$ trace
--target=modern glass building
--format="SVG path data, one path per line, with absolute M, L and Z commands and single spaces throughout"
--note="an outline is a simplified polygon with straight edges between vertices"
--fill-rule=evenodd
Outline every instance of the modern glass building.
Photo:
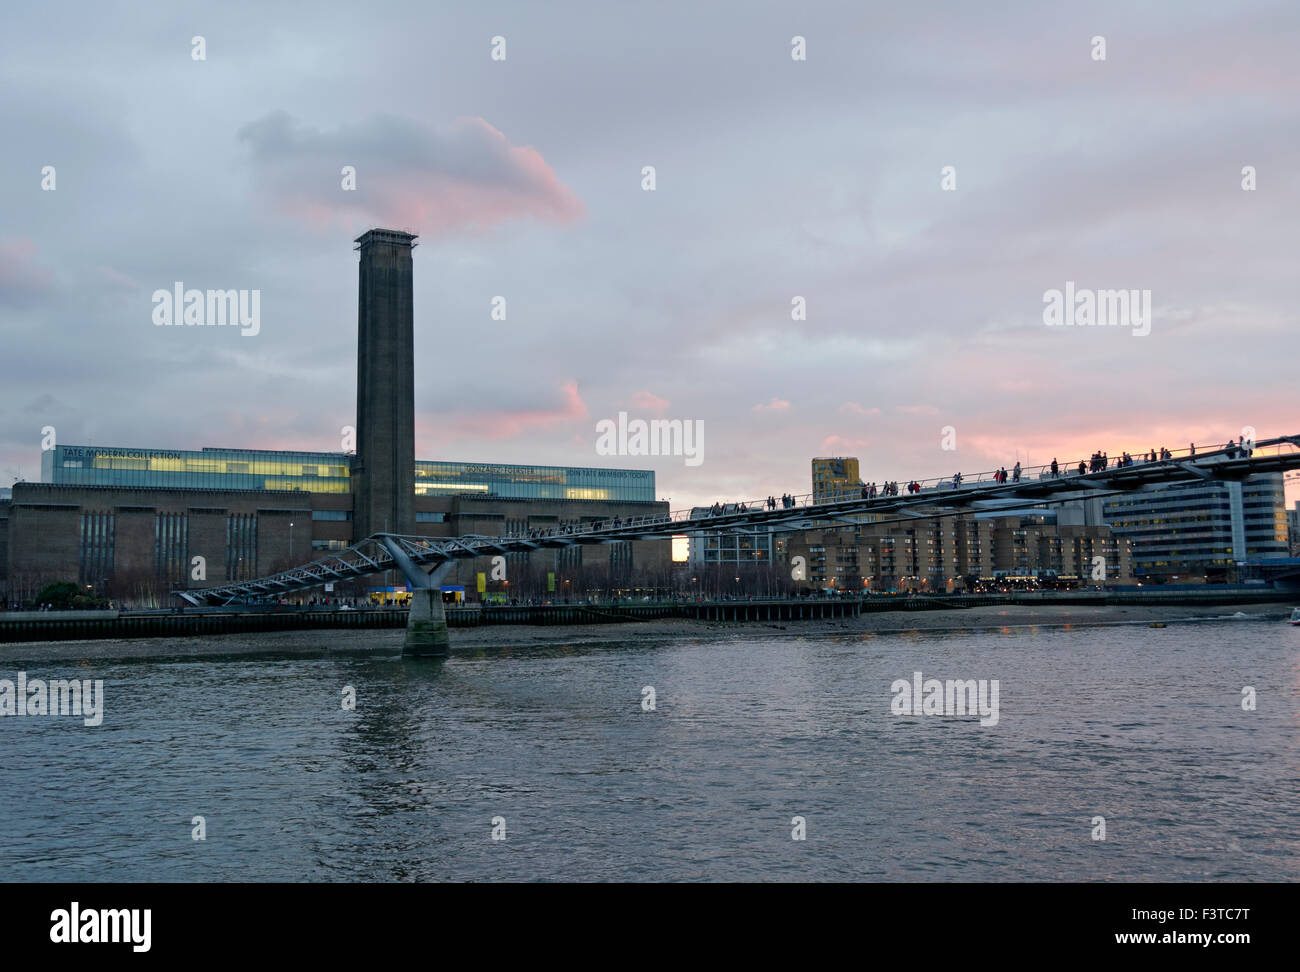
M 60 445 L 42 454 L 42 481 L 50 484 L 158 488 L 302 491 L 316 493 L 348 493 L 350 488 L 350 454 L 208 448 L 196 451 Z M 655 482 L 653 470 L 415 461 L 415 492 L 417 496 L 477 495 L 509 499 L 582 500 L 654 502 Z
M 348 493 L 350 484 L 350 458 L 347 454 L 208 448 L 198 451 L 60 445 L 42 454 L 42 481 L 50 484 L 158 488 L 300 491 L 326 493 Z
M 656 499 L 654 471 L 645 470 L 575 467 L 510 465 L 417 460 L 415 466 L 416 496 L 468 494 L 517 499 L 582 500 L 652 502 Z
M 1104 519 L 1116 536 L 1131 540 L 1134 574 L 1139 577 L 1219 580 L 1238 561 L 1288 556 L 1283 478 L 1279 473 L 1251 476 L 1243 482 L 1211 482 L 1169 486 L 1104 500 Z
M 747 565 L 751 567 L 768 566 L 774 562 L 774 531 L 769 527 L 749 532 L 714 531 L 693 533 L 688 536 L 688 562 L 692 568 L 719 565 Z M 692 518 L 703 518 L 709 515 L 709 507 L 694 507 L 692 511 Z M 729 504 L 727 510 L 734 509 L 734 505 Z

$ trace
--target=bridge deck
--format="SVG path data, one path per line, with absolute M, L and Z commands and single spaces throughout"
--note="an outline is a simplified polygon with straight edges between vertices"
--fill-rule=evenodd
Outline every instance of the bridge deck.
M 688 510 L 601 521 L 522 535 L 437 538 L 381 534 L 371 536 L 340 552 L 267 577 L 220 586 L 171 592 L 193 604 L 221 604 L 241 596 L 270 596 L 401 568 L 400 560 L 419 568 L 436 567 L 455 560 L 581 545 L 659 539 L 715 531 L 804 530 L 835 522 L 853 523 L 861 514 L 894 515 L 900 519 L 1032 505 L 1049 505 L 1092 496 L 1108 496 L 1185 482 L 1241 480 L 1253 474 L 1300 469 L 1300 435 L 1259 441 L 1250 455 L 1228 448 L 1192 455 L 1187 452 L 1174 453 L 1171 459 L 1135 460 L 1130 464 L 1082 474 L 1062 467 L 1054 476 L 1047 465 L 1021 471 L 1020 480 L 1001 482 L 996 471 L 987 471 L 956 481 L 948 477 L 913 482 L 914 491 L 901 483 L 891 495 L 853 496 L 829 502 L 815 502 L 812 493 L 793 497 L 789 506 L 778 500 L 773 510 L 764 499 L 727 504 L 717 512 Z M 398 555 L 394 557 L 387 544 L 395 545 Z

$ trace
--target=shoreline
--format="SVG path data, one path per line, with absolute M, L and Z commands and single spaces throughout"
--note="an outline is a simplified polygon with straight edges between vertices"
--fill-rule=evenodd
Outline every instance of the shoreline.
M 652 620 L 619 626 L 641 636 L 661 640 L 739 635 L 765 635 L 795 637 L 810 635 L 890 635 L 994 629 L 1053 627 L 1065 628 L 1147 624 L 1157 622 L 1168 624 L 1195 623 L 1236 618 L 1255 621 L 1286 621 L 1291 610 L 1275 601 L 1249 604 L 1181 606 L 1078 606 L 1050 608 L 1033 605 L 1010 605 L 937 612 L 894 611 L 865 614 L 851 618 L 781 622 L 745 621 L 700 621 L 681 619 Z M 457 629 L 452 635 L 453 653 L 458 644 L 522 644 L 607 642 L 629 640 L 615 636 L 609 625 L 575 625 L 558 627 L 512 625 L 506 638 L 502 628 Z
M 663 642 L 733 638 L 788 638 L 910 635 L 920 633 L 1047 628 L 1087 628 L 1158 623 L 1169 625 L 1233 619 L 1281 623 L 1289 617 L 1291 608 L 1275 601 L 1244 604 L 1182 606 L 1002 605 L 950 611 L 894 611 L 863 614 L 858 617 L 780 622 L 752 621 L 706 621 L 677 618 L 627 622 L 620 624 L 532 625 L 496 625 L 452 630 L 452 655 L 481 654 L 488 649 L 608 644 L 639 640 Z M 158 638 L 79 641 L 14 642 L 0 645 L 0 657 L 5 663 L 96 660 L 101 662 L 222 660 L 255 657 L 398 657 L 401 653 L 404 628 L 348 630 L 300 630 L 254 634 L 213 634 L 166 639 Z

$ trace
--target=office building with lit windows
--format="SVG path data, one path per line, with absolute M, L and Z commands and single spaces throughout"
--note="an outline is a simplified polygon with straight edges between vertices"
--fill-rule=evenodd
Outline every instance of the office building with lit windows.
M 1080 588 L 1133 583 L 1128 541 L 1115 537 L 1107 526 L 1059 524 L 1053 511 L 1044 511 L 1029 515 L 968 514 L 920 517 L 905 522 L 868 524 L 851 529 L 812 530 L 791 534 L 786 551 L 791 562 L 802 557 L 806 575 L 797 586 L 802 589 L 883 591 L 966 592 L 1005 582 Z M 1098 559 L 1107 569 L 1097 576 Z
M 73 580 L 122 597 L 138 589 L 189 587 L 191 558 L 204 556 L 207 586 L 262 576 L 346 547 L 363 537 L 355 530 L 350 454 L 213 448 L 177 450 L 60 444 L 42 455 L 42 483 L 15 483 L 15 496 L 0 500 L 0 573 L 12 598 L 23 599 L 50 580 Z M 414 535 L 434 537 L 523 532 L 668 510 L 655 500 L 655 472 L 646 470 L 416 460 L 411 484 L 414 496 Z M 572 587 L 584 571 L 589 581 L 657 571 L 667 575 L 671 564 L 669 541 L 640 542 L 544 551 L 511 556 L 512 566 L 553 573 Z M 472 586 L 485 565 L 464 560 L 450 583 Z
M 1103 519 L 1116 536 L 1131 542 L 1134 575 L 1140 580 L 1183 583 L 1220 582 L 1231 579 L 1237 562 L 1288 557 L 1288 542 L 1283 477 L 1279 472 L 1251 476 L 1241 482 L 1212 482 L 1172 485 L 1103 500 Z
M 142 488 L 258 490 L 338 494 L 351 493 L 351 454 L 206 448 L 188 451 L 79 446 L 57 446 L 42 455 L 42 482 L 62 485 L 107 486 Z M 412 484 L 415 496 L 447 496 L 461 494 L 513 499 L 654 502 L 654 471 L 644 470 L 472 463 L 416 460 Z

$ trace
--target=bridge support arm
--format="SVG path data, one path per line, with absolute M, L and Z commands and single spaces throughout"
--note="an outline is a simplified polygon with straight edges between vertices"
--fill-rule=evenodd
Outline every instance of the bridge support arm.
M 450 655 L 450 643 L 444 603 L 440 584 L 455 563 L 450 560 L 439 564 L 428 572 L 413 562 L 393 537 L 384 536 L 381 541 L 405 577 L 411 596 L 403 650 L 403 656 L 444 658 Z
M 1203 469 L 1191 462 L 1178 462 L 1177 466 L 1203 480 L 1211 481 L 1215 479 L 1215 476 L 1205 469 Z

